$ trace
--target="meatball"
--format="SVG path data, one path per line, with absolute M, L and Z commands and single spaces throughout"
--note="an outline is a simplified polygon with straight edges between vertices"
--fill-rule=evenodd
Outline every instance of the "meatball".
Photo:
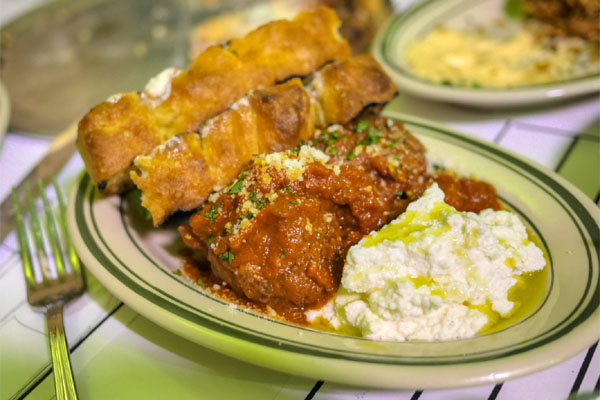
M 346 254 L 349 248 L 372 230 L 379 228 L 396 217 L 423 192 L 427 183 L 424 147 L 402 125 L 380 117 L 371 116 L 345 126 L 334 126 L 316 135 L 313 143 L 292 150 L 255 157 L 232 185 L 212 195 L 199 212 L 191 217 L 189 225 L 180 229 L 186 243 L 206 252 L 214 274 L 248 299 L 266 304 L 278 310 L 290 307 L 305 309 L 323 304 L 337 291 Z
M 311 143 L 284 152 L 255 156 L 232 185 L 211 195 L 207 203 L 190 219 L 189 226 L 180 226 L 180 231 L 187 244 L 204 252 L 216 277 L 229 284 L 236 293 L 252 301 L 267 305 L 282 314 L 290 310 L 304 310 L 322 305 L 337 292 L 347 251 L 363 237 L 394 219 L 434 181 L 447 190 L 447 201 L 461 210 L 478 211 L 486 207 L 499 208 L 494 189 L 487 183 L 457 178 L 443 172 L 429 175 L 423 145 L 399 123 L 369 113 L 353 123 L 344 126 L 336 125 L 317 133 Z

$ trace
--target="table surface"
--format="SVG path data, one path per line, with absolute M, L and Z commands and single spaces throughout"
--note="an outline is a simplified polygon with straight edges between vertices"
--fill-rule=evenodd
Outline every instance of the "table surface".
M 70 303 L 65 310 L 65 322 L 77 386 L 81 399 L 154 399 L 177 398 L 274 399 L 537 399 L 597 398 L 600 385 L 600 352 L 596 344 L 570 359 L 540 372 L 499 384 L 447 390 L 421 390 L 414 388 L 393 391 L 351 387 L 289 375 L 255 366 L 220 354 L 185 340 L 147 320 L 109 293 L 92 275 L 87 273 L 88 290 L 82 297 Z M 515 110 L 478 110 L 427 101 L 402 94 L 387 107 L 409 114 L 435 121 L 517 152 L 555 171 L 573 183 L 596 203 L 600 204 L 600 97 L 594 95 L 552 105 Z M 47 344 L 44 316 L 31 309 L 27 302 L 16 235 L 12 232 L 0 246 L 0 398 L 54 399 L 53 377 Z M 0 147 L 0 200 L 4 199 L 11 190 L 41 158 L 50 145 L 51 138 L 9 128 Z M 59 182 L 66 193 L 71 189 L 83 168 L 82 160 L 76 154 L 59 175 Z M 595 391 L 595 396 L 585 396 Z

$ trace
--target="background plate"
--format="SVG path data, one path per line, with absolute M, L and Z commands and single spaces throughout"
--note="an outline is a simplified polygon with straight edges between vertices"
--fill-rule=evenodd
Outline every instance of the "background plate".
M 153 230 L 137 204 L 138 196 L 134 191 L 123 197 L 101 197 L 85 174 L 70 196 L 68 224 L 74 243 L 84 264 L 111 292 L 148 319 L 192 341 L 242 360 L 298 375 L 355 385 L 394 388 L 433 388 L 463 386 L 498 382 L 551 366 L 583 350 L 597 339 L 600 331 L 599 304 L 599 221 L 598 208 L 574 187 L 557 175 L 519 156 L 488 143 L 421 120 L 397 115 L 425 144 L 430 159 L 464 171 L 477 171 L 479 178 L 492 182 L 507 205 L 519 214 L 545 245 L 551 260 L 546 293 L 530 316 L 501 331 L 471 339 L 439 343 L 406 343 L 378 342 L 317 331 L 269 319 L 225 302 L 206 293 L 193 283 L 171 273 L 180 267 L 177 250 L 182 246 L 174 224 Z
M 387 22 L 377 35 L 372 46 L 372 52 L 401 90 L 413 95 L 439 101 L 462 104 L 480 108 L 516 107 L 520 106 L 553 102 L 600 91 L 600 74 L 578 77 L 570 80 L 547 84 L 506 89 L 469 88 L 443 85 L 427 81 L 412 74 L 403 60 L 403 53 L 406 46 L 425 35 L 440 25 L 456 29 L 466 26 L 483 25 L 502 17 L 505 0 L 427 0 L 401 14 L 396 15 Z

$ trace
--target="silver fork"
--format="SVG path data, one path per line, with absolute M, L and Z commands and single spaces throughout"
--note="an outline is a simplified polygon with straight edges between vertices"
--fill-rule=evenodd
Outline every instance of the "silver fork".
M 57 399 L 78 399 L 70 363 L 70 357 L 63 325 L 63 305 L 83 292 L 85 285 L 78 257 L 73 247 L 66 228 L 66 207 L 64 198 L 54 178 L 52 182 L 58 202 L 58 222 L 40 180 L 37 184 L 44 210 L 45 218 L 40 218 L 37 207 L 29 186 L 25 188 L 26 198 L 30 216 L 28 221 L 21 208 L 17 194 L 14 188 L 11 193 L 15 211 L 15 217 L 27 291 L 28 302 L 32 306 L 46 311 L 49 340 L 53 366 L 56 395 Z M 26 226 L 30 226 L 29 234 Z M 31 255 L 35 252 L 35 258 Z

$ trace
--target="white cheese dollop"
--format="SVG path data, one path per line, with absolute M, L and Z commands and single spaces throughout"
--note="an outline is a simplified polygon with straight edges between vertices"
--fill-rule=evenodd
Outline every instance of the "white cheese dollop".
M 459 212 L 444 202 L 444 193 L 434 183 L 420 199 L 410 204 L 406 212 L 379 231 L 370 234 L 349 250 L 338 296 L 321 309 L 306 312 L 309 321 L 324 321 L 335 329 L 350 329 L 369 339 L 402 341 L 413 340 L 435 341 L 472 337 L 488 323 L 487 311 L 507 316 L 515 306 L 508 298 L 509 289 L 517 282 L 516 277 L 525 273 L 543 269 L 546 262 L 542 251 L 529 240 L 526 228 L 516 215 L 507 211 L 484 210 L 479 215 L 471 212 Z
M 167 68 L 151 79 L 150 79 L 141 95 L 142 99 L 150 102 L 151 106 L 155 107 L 170 96 L 171 90 L 171 80 L 182 72 L 176 68 Z

